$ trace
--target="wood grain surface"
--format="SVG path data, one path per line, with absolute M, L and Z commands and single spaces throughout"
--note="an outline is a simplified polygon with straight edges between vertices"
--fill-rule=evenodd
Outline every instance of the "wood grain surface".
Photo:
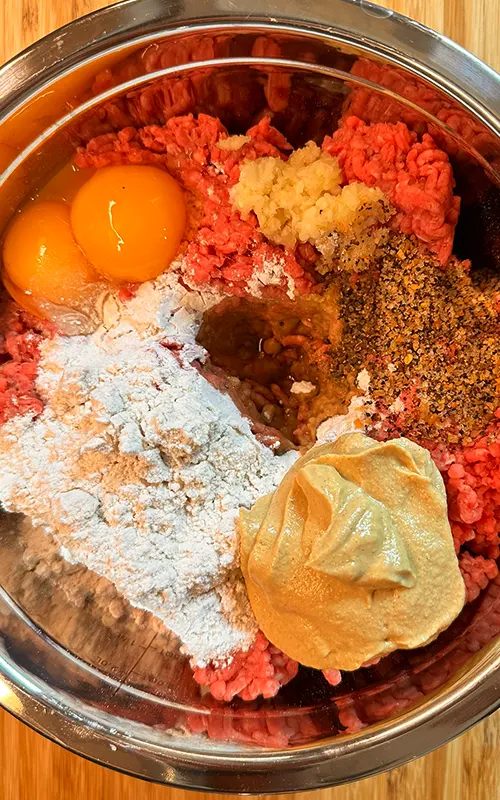
M 33 732 L 4 712 L 0 712 L 0 800 L 131 800 L 137 798 L 141 800 L 201 800 L 204 796 L 147 784 L 112 772 L 72 755 Z M 407 800 L 493 800 L 500 797 L 500 712 L 449 745 L 424 758 L 386 774 L 354 784 L 308 795 L 313 800 Z M 496 68 L 500 70 L 500 0 L 386 0 L 380 4 L 412 17 L 451 37 Z M 0 0 L 0 62 L 6 60 L 33 41 L 74 18 L 109 4 L 100 0 Z

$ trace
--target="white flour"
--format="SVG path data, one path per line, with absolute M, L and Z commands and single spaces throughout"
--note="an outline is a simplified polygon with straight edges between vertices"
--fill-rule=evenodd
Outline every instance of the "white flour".
M 158 288 L 146 283 L 126 307 L 114 301 L 106 302 L 103 328 L 92 336 L 58 337 L 44 344 L 37 387 L 46 404 L 43 413 L 34 421 L 29 415 L 15 418 L 0 429 L 0 500 L 6 509 L 24 513 L 55 536 L 66 559 L 80 563 L 111 580 L 133 605 L 153 612 L 178 636 L 196 664 L 226 659 L 233 650 L 250 646 L 257 630 L 239 571 L 234 522 L 240 506 L 250 507 L 258 497 L 273 490 L 296 458 L 295 452 L 280 457 L 259 443 L 229 397 L 213 388 L 191 363 L 205 354 L 195 341 L 201 310 L 215 299 L 187 293 L 168 275 L 161 287 L 169 292 L 163 302 Z
M 261 297 L 263 293 L 261 289 L 271 286 L 278 286 L 283 288 L 283 283 L 286 282 L 286 291 L 287 295 L 290 299 L 294 299 L 295 295 L 295 281 L 286 271 L 286 266 L 284 258 L 277 254 L 272 256 L 260 266 L 255 266 L 251 276 L 247 281 L 247 288 L 250 295 L 254 297 Z

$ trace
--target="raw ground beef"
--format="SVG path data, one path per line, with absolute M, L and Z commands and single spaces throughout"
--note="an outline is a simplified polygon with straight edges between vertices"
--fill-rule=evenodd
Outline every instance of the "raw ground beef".
M 328 683 L 333 686 L 336 686 L 342 682 L 342 676 L 340 671 L 336 669 L 331 669 L 329 670 L 323 670 L 323 674 Z
M 365 59 L 358 59 L 351 69 L 351 73 L 356 76 L 371 81 L 377 85 L 388 89 L 426 111 L 453 130 L 480 153 L 487 157 L 499 157 L 500 153 L 497 139 L 475 120 L 473 116 L 422 81 L 413 77 L 400 68 L 384 65 Z M 427 132 L 452 156 L 461 151 L 456 141 L 437 126 L 429 121 L 416 109 L 401 103 L 386 94 L 382 94 L 366 87 L 358 87 L 348 95 L 344 108 L 344 115 L 349 116 L 354 115 L 369 123 L 385 122 L 390 123 L 402 122 L 421 136 Z
M 453 194 L 454 178 L 447 154 L 438 148 L 431 136 L 425 133 L 421 141 L 403 122 L 367 124 L 360 117 L 350 116 L 342 120 L 340 128 L 330 137 L 326 137 L 322 146 L 325 151 L 338 158 L 347 183 L 362 182 L 371 187 L 380 187 L 397 211 L 390 225 L 408 235 L 413 234 L 435 252 L 443 265 L 451 257 L 454 233 L 460 210 L 460 199 Z
M 429 449 L 443 477 L 447 491 L 450 522 L 461 569 L 467 589 L 467 598 L 469 602 L 477 597 L 479 593 L 498 573 L 497 559 L 500 555 L 500 429 L 494 427 L 471 445 L 448 452 L 439 446 Z
M 298 669 L 298 664 L 269 642 L 261 631 L 259 632 L 254 645 L 249 651 L 236 655 L 228 666 L 219 667 L 196 668 L 193 672 L 195 681 L 201 685 L 209 688 L 212 695 L 215 699 L 227 702 L 232 701 L 234 697 L 238 696 L 247 701 L 251 701 L 260 696 L 267 698 L 275 697 L 280 688 L 285 685 L 296 676 Z
M 38 364 L 40 343 L 49 332 L 47 326 L 43 326 L 39 320 L 23 311 L 4 297 L 0 301 L 4 304 L 0 316 L 0 424 L 19 414 L 33 413 L 37 414 L 42 411 L 43 405 L 35 390 L 35 382 Z
M 259 95 L 255 96 L 255 88 L 251 76 L 246 77 L 240 72 L 219 72 L 208 67 L 185 76 L 161 77 L 139 88 L 134 89 L 101 105 L 90 113 L 79 127 L 77 134 L 81 142 L 87 142 L 94 137 L 131 126 L 164 125 L 171 117 L 188 114 L 198 108 L 219 113 L 227 107 L 236 121 L 240 117 L 246 119 L 258 110 Z M 193 34 L 189 38 L 183 37 L 181 43 L 172 39 L 152 45 L 131 55 L 121 63 L 101 71 L 94 79 L 90 92 L 80 101 L 100 94 L 124 82 L 161 70 L 194 62 L 228 57 L 233 38 L 229 33 L 217 36 Z M 269 112 L 275 113 L 286 110 L 290 101 L 291 76 L 270 66 L 262 70 L 263 89 Z M 248 53 L 252 57 L 277 58 L 282 55 L 282 48 L 276 40 L 266 36 L 257 38 Z
M 208 285 L 241 296 L 249 292 L 249 281 L 260 284 L 263 296 L 274 296 L 285 293 L 293 286 L 298 294 L 311 290 L 313 281 L 299 264 L 290 250 L 267 242 L 258 230 L 256 218 L 244 221 L 229 200 L 229 189 L 238 181 L 241 161 L 265 156 L 282 157 L 290 148 L 284 137 L 264 118 L 246 133 L 251 140 L 238 150 L 230 151 L 219 148 L 217 144 L 221 138 L 227 138 L 227 132 L 218 119 L 201 114 L 196 119 L 191 115 L 171 119 L 163 126 L 154 125 L 138 129 L 131 127 L 94 138 L 85 148 L 79 148 L 74 162 L 80 167 L 100 167 L 115 164 L 153 164 L 166 167 L 185 188 L 188 202 L 188 221 L 185 238 L 183 275 L 191 286 Z M 266 278 L 266 270 L 277 268 L 282 275 L 281 280 Z
M 281 749 L 311 742 L 326 734 L 325 725 L 321 723 L 320 716 L 300 708 L 290 713 L 285 713 L 282 708 L 262 708 L 259 704 L 251 703 L 242 708 L 223 707 L 209 697 L 204 703 L 206 713 L 190 713 L 187 717 L 187 727 L 192 733 L 205 734 L 210 738 L 215 740 L 257 745 L 264 747 Z M 333 736 L 337 731 L 332 716 L 336 717 L 336 713 L 328 718 L 328 733 Z
M 93 110 L 79 126 L 77 133 L 79 141 L 87 142 L 94 137 L 132 126 L 137 128 L 149 125 L 163 125 L 171 117 L 188 113 L 198 104 L 206 107 L 210 91 L 215 93 L 214 101 L 221 100 L 221 80 L 212 87 L 210 79 L 213 70 L 207 68 L 189 77 L 163 77 L 112 99 Z M 120 63 L 97 73 L 87 97 L 96 96 L 122 83 L 156 71 L 196 61 L 203 61 L 226 56 L 231 36 L 192 35 L 187 41 L 177 42 L 171 39 L 136 52 Z
M 498 572 L 498 567 L 496 562 L 491 559 L 486 559 L 481 555 L 474 556 L 470 553 L 466 551 L 459 554 L 459 564 L 461 572 L 466 588 L 466 596 L 467 602 L 471 602 L 477 598 L 482 590 L 486 588 L 489 582 L 497 576 Z

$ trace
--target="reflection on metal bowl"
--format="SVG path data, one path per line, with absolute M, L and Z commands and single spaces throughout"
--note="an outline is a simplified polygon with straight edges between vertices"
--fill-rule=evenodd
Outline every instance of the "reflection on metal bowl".
M 222 705 L 200 693 L 176 640 L 146 613 L 129 608 L 109 582 L 63 561 L 46 535 L 15 515 L 3 515 L 0 530 L 0 630 L 0 702 L 32 726 L 79 753 L 135 775 L 172 784 L 217 791 L 269 792 L 315 788 L 357 778 L 400 764 L 447 741 L 496 708 L 500 652 L 495 641 L 500 631 L 500 580 L 496 579 L 436 642 L 418 651 L 397 653 L 331 687 L 317 674 L 305 669 L 273 700 Z M 163 124 L 172 116 L 193 112 L 217 115 L 232 133 L 241 133 L 267 115 L 295 147 L 331 133 L 345 109 L 367 121 L 404 122 L 419 134 L 430 133 L 451 158 L 463 206 L 454 246 L 458 256 L 495 270 L 500 268 L 500 239 L 496 222 L 500 205 L 500 111 L 498 75 L 453 44 L 399 16 L 363 3 L 332 0 L 314 4 L 314 18 L 296 2 L 253 3 L 216 1 L 191 3 L 131 0 L 78 21 L 53 34 L 13 60 L 0 73 L 1 96 L 0 139 L 3 174 L 0 186 L 1 229 L 21 201 L 54 172 L 77 146 L 127 127 Z

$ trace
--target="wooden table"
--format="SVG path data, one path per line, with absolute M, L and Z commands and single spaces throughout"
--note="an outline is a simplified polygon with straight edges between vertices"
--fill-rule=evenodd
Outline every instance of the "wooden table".
M 182 796 L 197 799 L 193 794 L 147 784 L 114 773 L 70 754 L 28 729 L 4 712 L 0 712 L 0 800 L 116 800 L 133 800 L 182 800 Z M 366 797 L 376 800 L 493 800 L 500 797 L 500 714 L 496 714 L 453 743 L 418 761 L 389 773 L 348 786 L 315 793 L 314 800 L 359 800 Z M 380 4 L 413 17 L 452 38 L 500 70 L 500 19 L 499 0 L 383 0 Z M 10 57 L 33 41 L 74 18 L 110 3 L 103 0 L 0 0 L 0 63 Z

